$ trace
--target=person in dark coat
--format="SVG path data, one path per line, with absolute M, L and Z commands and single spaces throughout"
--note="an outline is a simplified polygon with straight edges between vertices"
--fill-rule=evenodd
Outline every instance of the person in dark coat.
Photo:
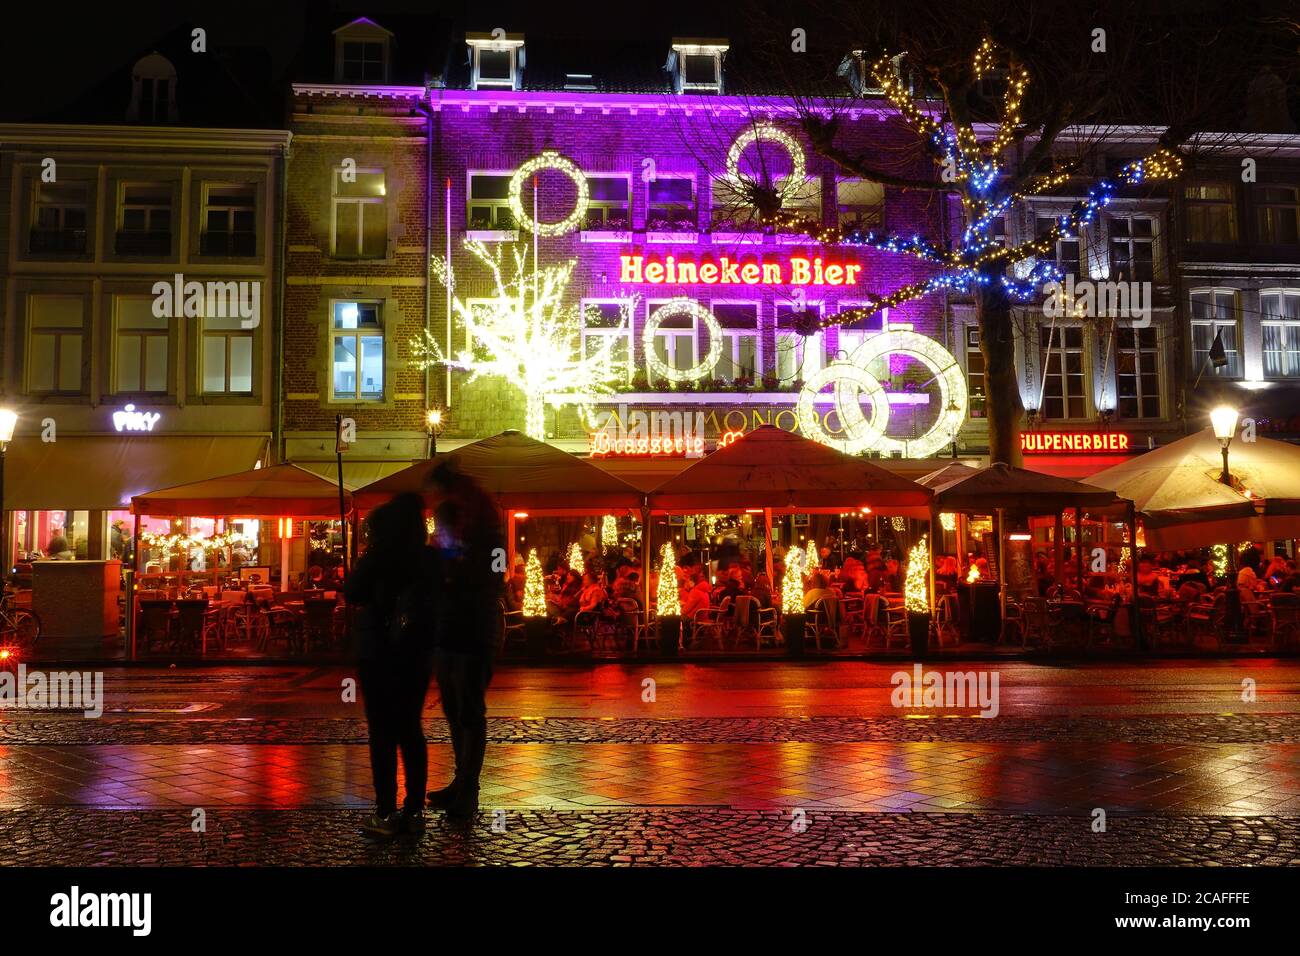
M 428 794 L 429 805 L 445 810 L 450 818 L 469 819 L 478 811 L 479 782 L 487 744 L 486 692 L 492 676 L 497 633 L 501 625 L 498 605 L 505 568 L 505 542 L 495 504 L 473 480 L 443 463 L 432 472 L 431 483 L 442 499 L 435 512 L 442 580 L 435 657 L 435 673 L 455 755 L 455 778 L 446 786 Z
M 368 726 L 369 747 L 376 806 L 362 828 L 382 838 L 419 830 L 423 824 L 424 795 L 427 784 L 427 744 L 423 733 L 422 714 L 433 667 L 435 615 L 439 574 L 437 553 L 427 545 L 422 498 L 408 492 L 377 508 L 368 519 L 370 530 L 369 548 L 355 562 L 345 586 L 346 601 L 360 608 L 356 620 L 359 653 L 358 672 Z M 397 755 L 400 750 L 405 778 L 405 795 L 400 811 L 397 805 Z

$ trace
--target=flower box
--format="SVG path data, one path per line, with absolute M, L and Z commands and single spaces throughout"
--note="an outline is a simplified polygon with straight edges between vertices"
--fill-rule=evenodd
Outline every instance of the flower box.
M 698 232 L 672 231 L 646 231 L 645 236 L 646 243 L 671 244 L 696 244 L 700 238 Z
M 516 242 L 520 239 L 518 230 L 474 229 L 466 230 L 465 235 L 467 239 L 485 242 Z
M 584 229 L 580 234 L 580 240 L 584 243 L 631 243 L 632 233 L 627 230 L 614 231 L 598 230 L 589 231 Z

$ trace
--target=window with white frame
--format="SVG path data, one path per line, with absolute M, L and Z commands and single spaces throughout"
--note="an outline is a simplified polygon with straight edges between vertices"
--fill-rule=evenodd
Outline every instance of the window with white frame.
M 1233 186 L 1225 183 L 1186 184 L 1184 191 L 1188 241 L 1196 243 L 1231 243 L 1237 240 L 1235 205 Z
M 1266 377 L 1300 377 L 1300 290 L 1294 292 L 1283 291 L 1261 292 L 1261 318 L 1263 373 Z
M 1111 216 L 1108 221 L 1110 237 L 1110 280 L 1147 282 L 1155 280 L 1155 225 L 1152 217 L 1140 216 Z
M 693 231 L 697 228 L 694 178 L 689 176 L 660 176 L 647 183 L 647 198 L 648 202 L 646 228 L 651 231 Z
M 1119 417 L 1125 419 L 1148 419 L 1161 417 L 1161 367 L 1157 329 L 1153 325 L 1144 328 L 1122 327 L 1116 329 L 1116 383 Z
M 509 202 L 509 188 L 513 173 L 477 172 L 469 174 L 467 225 L 470 230 L 513 230 L 517 228 Z
M 983 417 L 985 408 L 986 394 L 986 364 L 980 341 L 980 331 L 977 325 L 968 324 L 961 327 L 964 339 L 964 354 L 966 365 L 969 406 L 973 417 Z
M 171 247 L 172 201 L 172 185 L 165 183 L 148 184 L 122 184 L 120 193 L 119 224 L 115 247 L 119 255 L 169 255 Z
M 629 198 L 630 194 L 630 178 L 625 174 L 587 174 L 589 200 L 583 228 L 590 231 L 623 231 L 630 228 Z
M 823 220 L 822 209 L 822 185 L 820 177 L 809 177 L 803 183 L 794 185 L 783 197 L 782 208 L 783 213 L 794 218 L 798 225 L 790 227 L 802 230 L 815 229 L 821 225 Z
M 1084 329 L 1076 326 L 1040 326 L 1040 372 L 1045 374 L 1040 413 L 1044 419 L 1079 419 L 1087 417 L 1087 407 L 1084 346 Z
M 339 78 L 342 82 L 352 84 L 381 84 L 387 81 L 388 44 L 382 40 L 343 39 L 339 47 Z
M 743 229 L 755 223 L 759 215 L 743 185 L 735 184 L 725 177 L 715 177 L 711 182 L 712 204 L 711 221 L 715 230 Z
M 605 300 L 587 299 L 582 301 L 583 325 L 581 333 L 581 346 L 584 359 L 600 354 L 601 350 L 607 348 L 615 377 L 630 382 L 634 373 L 633 324 L 633 313 L 634 299 L 619 299 Z
M 34 205 L 29 250 L 34 253 L 51 252 L 85 252 L 87 247 L 88 187 L 86 183 L 49 183 L 37 182 L 34 186 Z
M 334 301 L 332 305 L 332 317 L 330 333 L 332 362 L 331 399 L 338 400 L 379 401 L 384 398 L 384 339 L 380 301 Z
M 202 389 L 205 394 L 251 394 L 253 390 L 253 330 L 244 328 L 240 316 L 221 317 L 211 316 L 202 318 Z
M 115 295 L 113 299 L 115 356 L 114 361 L 114 383 L 116 393 L 148 393 L 165 394 L 169 388 L 170 324 L 169 318 L 154 316 L 152 297 Z
M 864 232 L 883 229 L 884 225 L 885 193 L 884 187 L 878 183 L 860 179 L 843 179 L 836 182 L 838 219 L 841 229 L 847 231 L 858 230 Z
M 722 59 L 728 48 L 725 43 L 674 42 L 672 68 L 677 93 L 722 93 Z
M 471 64 L 471 84 L 474 89 L 518 89 L 523 63 L 523 36 L 493 37 L 487 34 L 476 34 L 465 37 L 470 50 Z
M 775 323 L 776 327 L 774 373 L 784 387 L 796 381 L 805 381 L 824 366 L 825 350 L 824 332 L 820 331 L 806 337 L 794 329 L 794 317 L 801 312 L 812 312 L 820 318 L 823 312 L 821 303 L 807 303 L 805 308 L 795 303 L 777 303 L 775 310 Z
M 256 254 L 256 187 L 252 184 L 226 184 L 206 183 L 203 192 L 203 229 L 200 242 L 201 254 L 219 256 L 251 256 Z
M 83 298 L 79 296 L 35 294 L 28 297 L 29 341 L 27 359 L 27 385 L 30 393 L 77 394 L 83 391 L 82 363 L 86 330 Z
M 1198 290 L 1190 293 L 1192 343 L 1193 355 L 1193 377 L 1199 377 L 1203 372 L 1230 378 L 1241 377 L 1242 371 L 1239 343 L 1237 295 L 1236 290 Z M 1217 335 L 1227 358 L 1227 365 L 1216 368 L 1210 360 L 1210 354 Z
M 1063 273 L 1077 276 L 1084 276 L 1088 273 L 1083 269 L 1081 261 L 1082 244 L 1079 234 L 1076 230 L 1067 236 L 1061 236 L 1056 240 L 1054 252 L 1048 257 Z M 1059 217 L 1038 215 L 1035 221 L 1037 236 L 1045 235 L 1055 228 Z
M 710 308 L 723 331 L 722 355 L 712 375 L 716 378 L 732 381 L 739 379 L 759 380 L 762 373 L 759 328 L 759 304 L 752 302 L 741 303 L 715 301 Z
M 653 346 L 658 359 L 671 368 L 685 370 L 695 366 L 699 360 L 698 324 L 692 316 L 678 314 L 666 316 L 655 331 Z M 648 316 L 668 302 L 664 301 L 650 301 L 646 304 Z M 654 384 L 653 372 L 649 372 L 650 380 Z
M 1297 243 L 1300 224 L 1300 200 L 1297 188 L 1277 186 L 1257 186 L 1255 191 L 1257 231 L 1260 244 L 1293 245 Z
M 384 170 L 377 168 L 349 168 L 338 167 L 333 170 L 332 223 L 332 255 L 339 258 L 383 258 L 387 253 L 387 224 L 386 179 Z

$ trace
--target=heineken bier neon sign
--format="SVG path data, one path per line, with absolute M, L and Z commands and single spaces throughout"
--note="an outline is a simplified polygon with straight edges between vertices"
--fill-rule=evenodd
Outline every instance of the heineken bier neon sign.
M 830 262 L 819 256 L 791 256 L 787 262 L 774 261 L 764 257 L 739 258 L 723 255 L 716 258 L 680 258 L 669 254 L 661 258 L 632 253 L 620 255 L 620 284 L 674 285 L 783 286 L 857 286 L 863 266 L 859 264 Z

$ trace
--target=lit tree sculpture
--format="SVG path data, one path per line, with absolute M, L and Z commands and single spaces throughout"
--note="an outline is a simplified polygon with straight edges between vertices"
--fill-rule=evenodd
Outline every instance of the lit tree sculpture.
M 807 544 L 804 560 L 804 575 L 810 575 L 820 567 L 820 558 L 816 544 L 814 540 L 809 540 Z
M 930 557 L 927 539 L 924 534 L 909 552 L 904 585 L 905 607 L 908 612 L 917 613 L 929 613 L 928 592 L 928 582 Z
M 601 538 L 602 546 L 606 548 L 617 548 L 619 541 L 617 522 L 615 515 L 605 515 L 602 521 Z
M 456 278 L 447 260 L 435 256 L 431 261 L 431 273 L 453 293 L 452 312 L 468 333 L 469 348 L 449 357 L 428 329 L 412 343 L 412 365 L 421 371 L 438 364 L 470 371 L 470 383 L 483 375 L 504 378 L 522 392 L 526 400 L 525 434 L 545 441 L 545 401 L 547 395 L 567 395 L 590 417 L 590 410 L 583 398 L 610 393 L 619 369 L 611 354 L 617 335 L 601 335 L 587 354 L 583 353 L 584 316 L 580 307 L 566 300 L 575 261 L 530 269 L 527 246 L 514 246 L 509 256 L 477 240 L 466 240 L 465 248 L 487 268 L 494 286 L 494 295 L 470 303 L 456 295 Z M 622 309 L 621 322 L 626 328 L 634 305 Z
M 792 548 L 786 553 L 786 564 L 782 584 L 782 613 L 788 615 L 804 614 L 803 597 L 803 566 L 805 553 L 802 549 Z
M 525 617 L 546 617 L 547 613 L 543 572 L 536 548 L 532 548 L 529 554 L 525 569 L 525 590 L 522 608 L 522 612 Z
M 582 549 L 579 543 L 575 541 L 571 545 L 568 553 L 567 562 L 569 569 L 578 572 L 580 575 L 585 574 L 586 569 Z
M 662 549 L 656 596 L 657 600 L 657 616 L 661 618 L 668 617 L 680 617 L 681 613 L 680 597 L 677 584 L 675 556 L 673 552 L 671 542 L 665 542 Z

